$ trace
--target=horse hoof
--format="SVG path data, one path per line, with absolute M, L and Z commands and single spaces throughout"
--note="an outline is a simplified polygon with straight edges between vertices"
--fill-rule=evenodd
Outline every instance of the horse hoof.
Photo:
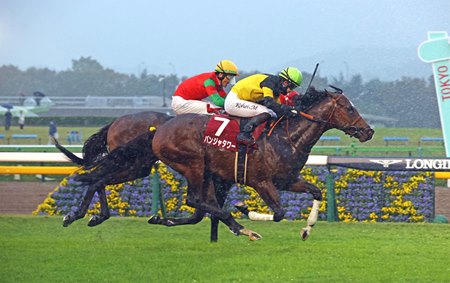
M 99 216 L 95 215 L 91 217 L 88 223 L 89 228 L 90 227 L 93 227 L 98 225 L 102 223 L 110 217 L 106 216 Z
M 91 217 L 88 223 L 88 226 L 91 227 L 98 225 L 100 223 L 96 223 L 99 221 L 99 217 L 94 215 L 94 216 Z
M 76 220 L 75 219 L 74 217 L 70 215 L 66 215 L 63 219 L 63 227 L 67 227 L 72 223 Z
M 306 228 L 302 228 L 300 232 L 300 235 L 303 241 L 307 240 L 307 239 L 309 236 L 309 230 Z
M 157 215 L 152 215 L 148 221 L 149 224 L 160 224 L 161 222 L 161 218 Z
M 250 237 L 249 235 L 249 240 L 252 241 L 261 240 L 262 238 L 262 236 L 256 233 L 251 233 Z
M 239 232 L 240 235 L 247 235 L 251 241 L 261 240 L 262 238 L 263 237 L 259 234 L 255 232 L 245 228 L 243 230 L 242 228 Z
M 162 220 L 162 224 L 166 225 L 167 226 L 175 226 L 175 222 L 171 221 L 173 220 L 167 219 L 165 219 L 167 220 L 163 222 Z

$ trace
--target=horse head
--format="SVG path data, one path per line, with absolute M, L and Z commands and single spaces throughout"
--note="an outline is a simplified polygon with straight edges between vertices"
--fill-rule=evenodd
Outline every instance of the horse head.
M 302 110 L 306 108 L 305 112 L 311 115 L 312 119 L 325 124 L 328 129 L 335 128 L 341 130 L 348 135 L 357 138 L 360 142 L 364 142 L 370 140 L 375 132 L 364 119 L 352 103 L 344 94 L 342 90 L 333 86 L 329 86 L 335 90 L 335 92 L 331 92 L 326 90 L 322 91 L 318 91 L 312 87 L 304 96 L 300 98 L 298 102 L 301 106 Z

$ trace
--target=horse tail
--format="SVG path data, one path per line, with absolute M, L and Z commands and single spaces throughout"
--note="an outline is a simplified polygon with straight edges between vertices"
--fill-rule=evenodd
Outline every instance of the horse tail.
M 85 142 L 82 149 L 83 157 L 82 159 L 67 149 L 63 146 L 54 138 L 54 143 L 58 150 L 71 160 L 75 164 L 88 168 L 92 167 L 101 160 L 104 155 L 108 154 L 107 146 L 107 136 L 108 130 L 111 124 L 109 124 L 101 129 L 96 133 L 89 137 Z
M 70 151 L 64 147 L 54 138 L 53 140 L 55 145 L 58 149 L 59 150 L 75 164 L 83 166 L 84 164 L 84 160 L 81 158 L 80 158 Z
M 90 136 L 85 142 L 82 149 L 83 157 L 83 166 L 88 167 L 92 167 L 102 159 L 102 157 L 108 154 L 107 141 L 107 137 L 108 131 L 112 123 L 111 123 L 101 129 L 96 133 Z
M 76 180 L 85 183 L 92 183 L 102 179 L 106 184 L 121 183 L 145 177 L 149 175 L 152 167 L 158 159 L 154 154 L 152 148 L 152 142 L 155 131 L 148 131 L 124 145 L 119 146 L 108 154 L 102 157 L 95 165 L 91 171 L 76 177 Z

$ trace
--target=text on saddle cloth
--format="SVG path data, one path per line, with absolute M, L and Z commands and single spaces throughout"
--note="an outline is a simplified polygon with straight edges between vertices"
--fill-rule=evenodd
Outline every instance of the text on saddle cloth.
M 227 115 L 212 115 L 205 130 L 203 142 L 211 146 L 220 148 L 236 152 L 238 149 L 236 138 L 237 135 L 240 131 L 239 125 L 240 121 L 239 117 L 231 117 Z M 266 123 L 263 123 L 256 128 L 253 133 L 255 140 L 260 136 L 263 131 L 265 127 Z

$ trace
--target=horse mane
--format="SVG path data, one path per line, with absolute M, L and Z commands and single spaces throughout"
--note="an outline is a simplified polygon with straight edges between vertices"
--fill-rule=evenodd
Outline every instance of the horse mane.
M 327 92 L 326 90 L 320 91 L 316 90 L 315 87 L 311 86 L 308 91 L 308 92 L 303 95 L 296 96 L 295 103 L 297 105 L 302 109 L 299 110 L 303 111 L 310 108 L 311 107 L 317 103 L 321 101 L 326 97 L 327 97 Z

